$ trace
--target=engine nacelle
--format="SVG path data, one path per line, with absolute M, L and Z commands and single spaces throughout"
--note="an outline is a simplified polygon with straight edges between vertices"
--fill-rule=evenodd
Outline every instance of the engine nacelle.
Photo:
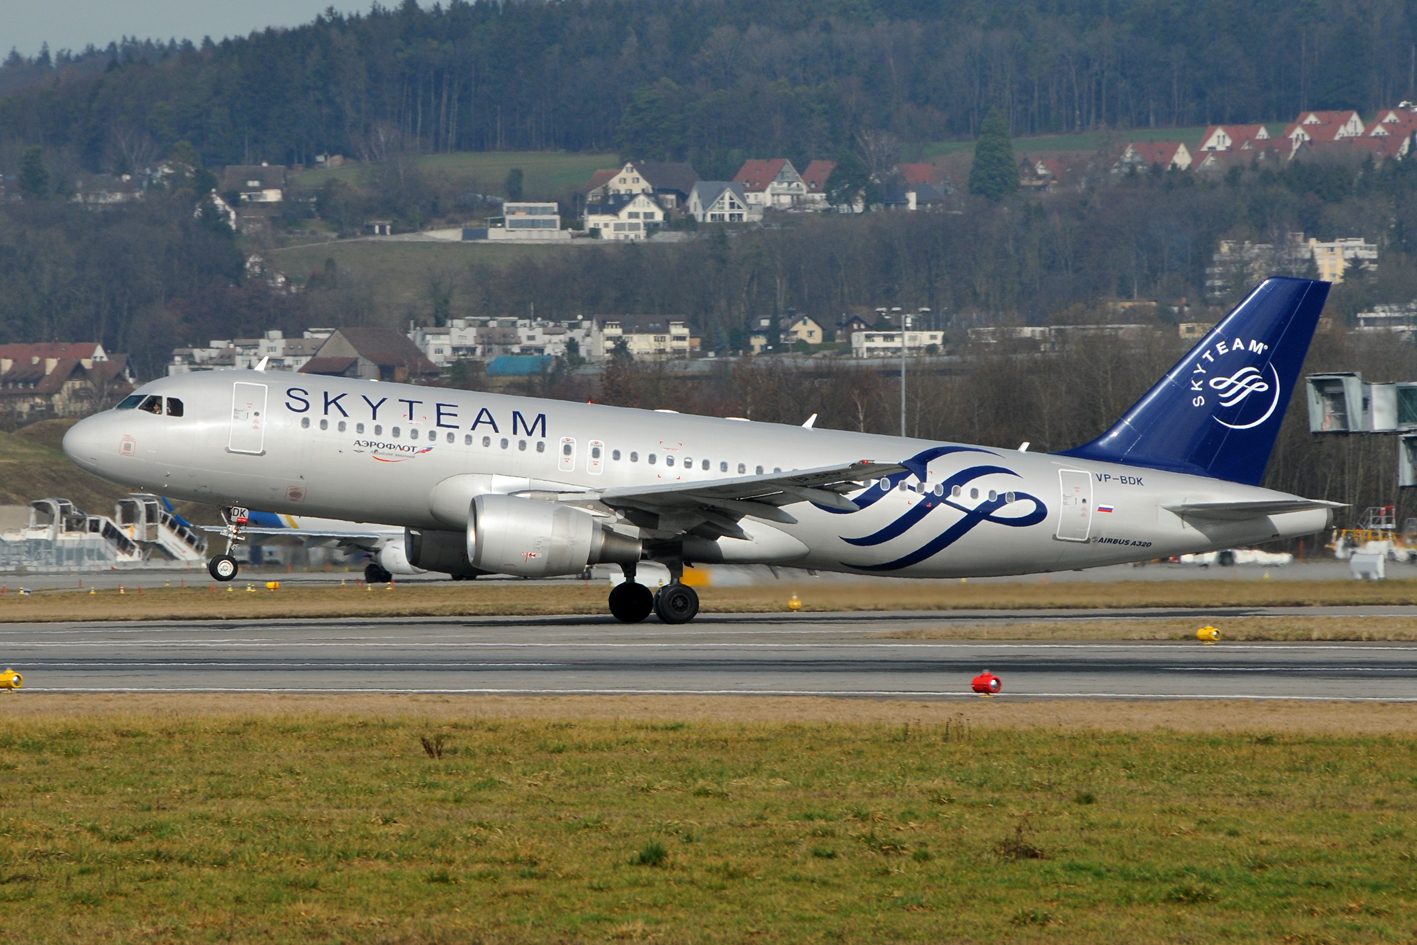
M 466 553 L 472 567 L 482 570 L 531 577 L 578 573 L 590 563 L 637 563 L 641 556 L 641 542 L 619 534 L 601 524 L 588 512 L 571 506 L 498 494 L 484 494 L 474 498 L 471 504 L 466 536 Z
M 389 539 L 377 553 L 378 564 L 386 571 L 391 574 L 409 575 L 423 573 L 420 569 L 410 564 L 406 553 L 404 536 Z
M 456 575 L 475 576 L 487 573 L 472 566 L 468 559 L 468 546 L 463 532 L 439 530 L 423 530 L 410 528 L 405 531 L 404 544 L 409 563 L 417 568 Z

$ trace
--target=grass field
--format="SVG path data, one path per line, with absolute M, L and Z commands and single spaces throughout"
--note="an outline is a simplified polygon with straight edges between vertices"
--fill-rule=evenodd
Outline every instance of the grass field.
M 23 574 L 4 578 L 7 592 L 0 596 L 0 621 L 195 619 L 242 619 L 276 617 L 404 617 L 411 616 L 608 614 L 606 585 L 599 583 L 444 582 L 362 586 L 353 573 L 347 586 L 287 586 L 272 592 L 264 588 L 265 575 L 218 586 L 201 572 L 163 577 L 138 576 L 123 591 L 46 591 L 22 596 Z M 1408 604 L 1417 602 L 1417 580 L 1359 581 L 1219 581 L 1084 583 L 835 582 L 806 578 L 769 585 L 700 588 L 703 613 L 787 613 L 790 595 L 799 594 L 803 613 L 849 611 L 1128 607 L 1201 607 Z M 1098 619 L 1084 624 L 992 624 L 978 628 L 947 628 L 938 632 L 999 639 L 1010 633 L 1035 638 L 1062 637 L 1128 639 L 1178 638 L 1194 635 L 1193 621 L 1179 620 L 1162 625 Z M 1235 626 L 1241 633 L 1288 633 L 1282 639 L 1408 639 L 1417 621 L 1409 618 L 1330 620 L 1315 617 L 1278 620 L 1253 619 Z M 183 579 L 192 587 L 151 586 L 156 582 L 178 584 Z M 1346 636 L 1313 636 L 1319 632 Z
M 26 505 L 31 500 L 47 497 L 67 497 L 82 508 L 95 513 L 112 514 L 114 504 L 129 491 L 83 471 L 70 462 L 59 447 L 63 433 L 73 422 L 55 420 L 37 423 L 13 433 L 0 433 L 0 504 Z
M 424 155 L 418 159 L 418 166 L 425 174 L 483 193 L 505 196 L 505 183 L 508 173 L 514 168 L 522 168 L 524 175 L 524 194 L 527 199 L 557 199 L 588 181 L 596 169 L 622 166 L 616 154 L 595 154 L 556 152 L 510 152 L 488 151 Z M 358 164 L 341 168 L 308 170 L 292 176 L 293 187 L 300 190 L 316 190 L 328 179 L 354 180 L 360 172 Z
M 0 733 L 0 896 L 7 935 L 23 942 L 907 942 L 1401 942 L 1416 935 L 1417 742 L 1411 733 L 1316 732 L 1268 726 L 1210 733 L 1109 725 L 1106 707 L 1089 707 L 1096 721 L 1063 726 L 1043 703 L 1037 724 L 985 720 L 994 704 L 941 709 L 892 703 L 892 723 L 741 721 L 678 715 L 660 699 L 649 714 L 617 701 L 590 715 L 508 711 L 506 701 L 402 701 L 339 711 L 213 710 L 209 700 L 109 700 L 107 710 L 20 693 L 0 701 L 9 718 Z

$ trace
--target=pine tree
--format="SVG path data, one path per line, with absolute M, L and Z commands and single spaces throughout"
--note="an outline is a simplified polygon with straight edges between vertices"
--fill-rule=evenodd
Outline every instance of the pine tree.
M 19 180 L 21 189 L 25 195 L 40 198 L 48 197 L 50 187 L 50 174 L 44 162 L 42 147 L 32 146 L 25 151 L 22 159 Z
M 1004 118 L 997 108 L 991 108 L 981 124 L 969 180 L 969 191 L 983 196 L 994 203 L 1017 191 L 1019 186 L 1018 170 L 1015 164 L 1011 141 Z

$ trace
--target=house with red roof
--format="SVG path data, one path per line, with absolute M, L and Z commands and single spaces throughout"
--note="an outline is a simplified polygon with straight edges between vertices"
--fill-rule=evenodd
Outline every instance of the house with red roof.
M 99 343 L 0 344 L 0 411 L 9 423 L 24 423 L 46 418 L 82 416 L 106 407 L 132 391 L 134 384 L 126 354 L 109 355 Z
M 801 208 L 806 202 L 807 185 L 788 159 L 777 158 L 764 160 L 749 160 L 744 163 L 732 181 L 742 185 L 746 198 L 750 204 L 766 209 L 789 210 Z
M 1113 168 L 1113 173 L 1123 173 L 1133 169 L 1139 170 L 1147 170 L 1153 167 L 1159 167 L 1164 170 L 1185 170 L 1191 168 L 1192 158 L 1189 151 L 1182 142 L 1133 142 L 1127 144 Z
M 827 183 L 836 166 L 836 162 L 827 160 L 812 160 L 801 175 L 807 190 L 802 209 L 815 210 L 829 210 L 830 204 L 827 195 Z
M 1226 151 L 1238 148 L 1246 141 L 1263 141 L 1269 139 L 1270 135 L 1263 124 L 1254 125 L 1233 125 L 1229 126 L 1219 125 L 1207 128 L 1201 139 L 1198 151 Z
M 1309 142 L 1329 142 L 1363 136 L 1366 127 L 1357 112 L 1353 110 L 1309 111 L 1301 113 L 1295 121 L 1285 128 L 1284 137 L 1290 140 L 1294 148 Z

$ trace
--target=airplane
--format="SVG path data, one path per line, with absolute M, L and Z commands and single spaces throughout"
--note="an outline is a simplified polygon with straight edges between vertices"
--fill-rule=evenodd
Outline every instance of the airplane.
M 689 622 L 699 610 L 697 593 L 682 582 L 684 564 L 753 563 L 867 575 L 954 578 L 1072 570 L 1203 552 L 1311 534 L 1329 528 L 1335 504 L 1259 487 L 1330 287 L 1320 281 L 1275 277 L 1260 284 L 1112 427 L 1090 443 L 1052 454 L 823 429 L 475 392 L 355 379 L 254 370 L 182 374 L 151 381 L 113 408 L 83 419 L 66 433 L 62 448 L 79 467 L 123 485 L 231 508 L 226 554 L 211 558 L 209 570 L 221 582 L 236 576 L 231 542 L 242 540 L 247 507 L 402 527 L 408 564 L 425 570 L 494 572 L 529 577 L 576 574 L 592 564 L 619 565 L 627 578 L 610 592 L 609 610 L 620 621 Z M 644 559 L 664 564 L 672 580 L 656 594 L 634 579 Z
M 409 576 L 427 573 L 425 569 L 417 568 L 408 563 L 405 542 L 408 535 L 403 527 L 249 510 L 239 534 L 245 539 L 262 538 L 262 543 L 295 543 L 307 548 L 339 548 L 368 555 L 369 559 L 364 568 L 365 579 L 370 583 L 387 583 L 397 575 Z M 206 531 L 226 535 L 231 527 L 230 509 L 222 511 L 227 523 L 225 527 L 203 526 Z M 478 572 L 471 569 L 460 569 L 452 573 L 452 577 L 459 580 L 476 577 Z

